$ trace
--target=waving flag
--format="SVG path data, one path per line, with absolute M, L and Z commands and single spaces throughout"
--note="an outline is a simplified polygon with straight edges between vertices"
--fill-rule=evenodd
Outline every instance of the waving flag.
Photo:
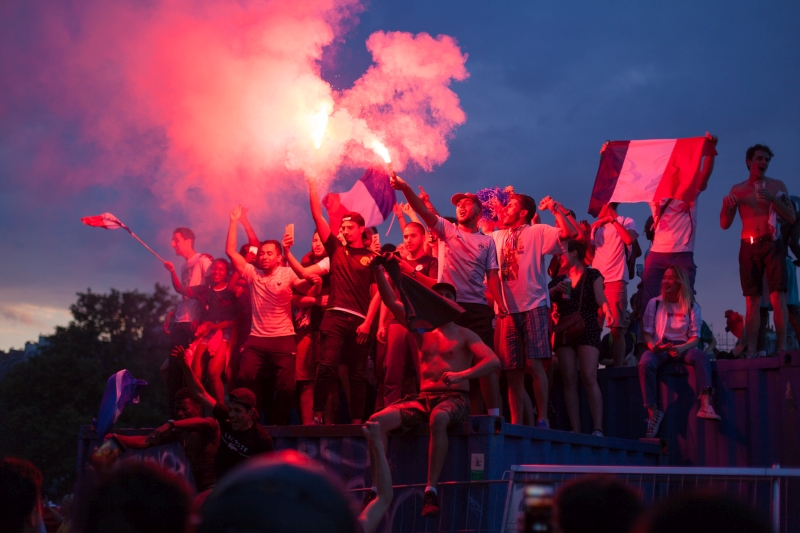
M 700 185 L 698 181 L 700 165 L 703 157 L 718 154 L 708 137 L 678 139 L 626 141 L 615 141 L 607 143 L 603 151 L 589 207 L 589 213 L 596 217 L 603 206 L 610 202 L 632 203 L 657 201 L 666 198 L 673 198 L 689 202 L 696 200 Z
M 134 378 L 127 370 L 121 370 L 109 378 L 102 399 L 96 425 L 97 437 L 102 439 L 107 434 L 119 417 L 124 407 L 132 403 L 139 403 L 138 390 L 147 385 L 146 381 Z
M 126 230 L 134 238 L 138 241 L 161 261 L 165 263 L 165 260 L 136 235 L 130 229 L 111 213 L 104 213 L 100 215 L 80 218 L 84 225 L 94 227 L 98 227 L 109 230 L 117 229 L 121 228 Z
M 123 228 L 130 231 L 128 227 L 121 222 L 117 217 L 110 213 L 104 213 L 97 216 L 84 217 L 80 220 L 86 225 L 94 227 L 100 227 L 109 230 Z
M 342 193 L 329 193 L 323 198 L 322 202 L 328 212 L 329 222 L 332 233 L 337 234 L 344 212 L 358 212 L 364 219 L 367 227 L 379 225 L 389 217 L 396 202 L 396 196 L 389 182 L 389 173 L 381 167 L 375 167 L 368 170 L 350 191 Z

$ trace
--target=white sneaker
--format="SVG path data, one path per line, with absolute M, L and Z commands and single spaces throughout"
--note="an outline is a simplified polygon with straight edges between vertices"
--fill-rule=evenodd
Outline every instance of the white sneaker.
M 647 418 L 647 425 L 646 438 L 655 438 L 657 434 L 664 416 L 664 413 L 656 409 L 655 413 L 653 418 Z
M 721 417 L 716 413 L 712 405 L 708 405 L 700 408 L 697 413 L 697 417 L 700 418 L 716 421 L 720 421 Z

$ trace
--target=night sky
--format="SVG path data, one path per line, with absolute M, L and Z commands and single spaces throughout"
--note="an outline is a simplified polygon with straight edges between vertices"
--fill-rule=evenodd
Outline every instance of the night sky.
M 371 1 L 340 41 L 325 50 L 321 74 L 336 89 L 347 89 L 371 64 L 364 41 L 377 30 L 451 35 L 467 55 L 468 80 L 451 84 L 468 118 L 451 139 L 449 160 L 429 174 L 413 167 L 402 174 L 414 186 L 422 183 L 442 212 L 452 214 L 449 198 L 454 192 L 509 185 L 538 199 L 551 195 L 585 218 L 602 144 L 606 140 L 694 137 L 710 132 L 719 136 L 717 163 L 707 191 L 700 196 L 699 224 L 695 254 L 698 298 L 704 317 L 718 334 L 724 329 L 723 311 L 729 307 L 744 313 L 737 263 L 740 222 L 723 232 L 717 222 L 722 199 L 733 183 L 746 179 L 745 150 L 754 143 L 767 143 L 776 154 L 767 175 L 784 181 L 792 194 L 797 194 L 800 159 L 800 4 L 739 2 L 647 2 L 619 4 L 603 2 L 489 2 Z M 43 30 L 37 26 L 50 3 L 7 0 L 0 11 L 0 171 L 0 349 L 19 347 L 69 320 L 68 308 L 78 291 L 151 290 L 155 282 L 168 283 L 168 275 L 159 262 L 127 234 L 84 227 L 79 218 L 108 211 L 114 213 L 163 256 L 180 261 L 168 246 L 172 229 L 183 225 L 198 228 L 197 250 L 222 256 L 227 219 L 218 209 L 179 208 L 161 202 L 151 180 L 115 175 L 88 183 L 74 178 L 74 169 L 98 162 L 97 146 L 80 136 L 83 117 L 61 113 L 56 101 L 39 97 L 33 88 L 60 83 L 47 73 L 60 60 L 57 54 L 34 54 Z M 312 228 L 301 179 L 291 192 L 266 199 L 283 207 L 251 215 L 260 237 L 280 239 L 285 223 L 295 222 L 299 253 L 308 247 Z M 621 206 L 620 213 L 635 218 L 640 231 L 649 212 L 645 204 Z M 361 172 L 342 172 L 333 189 L 347 191 Z M 160 174 L 163 163 L 156 155 L 138 172 Z M 149 153 L 158 153 L 158 135 L 148 139 Z M 396 228 L 387 240 L 399 242 Z

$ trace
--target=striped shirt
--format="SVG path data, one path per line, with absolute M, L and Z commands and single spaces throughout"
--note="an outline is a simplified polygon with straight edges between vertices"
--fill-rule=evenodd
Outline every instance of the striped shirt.
M 248 263 L 241 277 L 248 283 L 252 302 L 252 325 L 250 335 L 258 337 L 274 337 L 294 335 L 291 310 L 292 289 L 300 280 L 290 267 L 277 266 L 269 275 L 257 269 Z

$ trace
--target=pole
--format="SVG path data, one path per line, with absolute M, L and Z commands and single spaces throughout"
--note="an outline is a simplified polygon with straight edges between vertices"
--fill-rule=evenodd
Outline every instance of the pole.
M 387 238 L 392 228 L 396 216 L 393 212 L 390 222 L 390 224 L 385 235 Z
M 157 257 L 162 263 L 166 263 L 166 261 L 143 241 L 130 230 L 130 229 L 127 228 L 131 236 L 141 243 L 144 247 Z

